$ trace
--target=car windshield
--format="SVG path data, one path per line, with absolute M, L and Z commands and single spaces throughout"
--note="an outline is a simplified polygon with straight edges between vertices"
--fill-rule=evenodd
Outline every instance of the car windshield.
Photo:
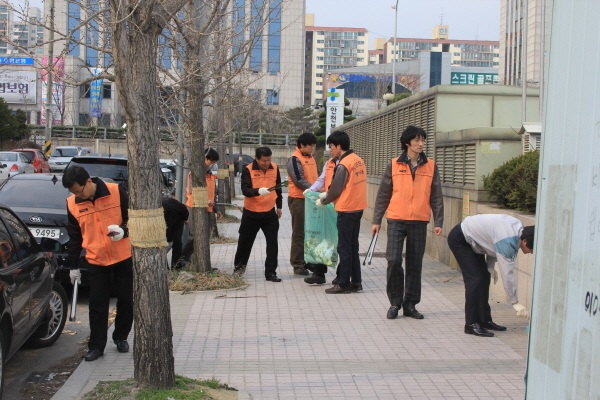
M 7 181 L 0 191 L 0 202 L 12 207 L 54 208 L 66 208 L 66 203 L 65 199 L 71 195 L 67 189 L 63 187 L 60 178 L 55 181 L 49 180 L 21 180 L 13 179 Z M 43 196 L 39 195 L 43 192 Z
M 34 161 L 35 156 L 33 152 L 23 152 L 19 154 L 21 154 L 26 157 L 29 161 Z
M 18 158 L 17 158 L 19 153 L 13 153 L 15 152 L 9 153 L 5 153 L 7 152 L 3 153 L 0 153 L 0 161 L 5 161 L 14 162 L 18 160 Z
M 90 176 L 95 177 L 100 177 L 109 178 L 119 183 L 127 181 L 128 175 L 127 165 L 118 164 L 114 161 L 108 159 L 102 163 L 98 164 L 94 163 L 80 163 L 71 161 L 68 167 L 75 165 L 81 166 L 88 172 Z
M 51 154 L 51 157 L 73 157 L 77 156 L 77 149 L 75 148 L 55 148 Z

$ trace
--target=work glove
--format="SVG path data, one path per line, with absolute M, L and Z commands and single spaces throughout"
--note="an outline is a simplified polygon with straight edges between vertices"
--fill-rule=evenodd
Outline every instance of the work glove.
M 495 284 L 497 283 L 498 279 L 498 274 L 495 268 L 489 268 L 488 270 L 492 276 L 493 282 Z
M 322 199 L 317 199 L 315 203 L 318 207 L 324 207 L 324 205 L 321 200 Z
M 270 194 L 270 190 L 269 192 L 268 188 L 259 188 L 258 191 L 259 195 L 265 196 L 266 195 Z
M 111 225 L 107 227 L 109 232 L 108 235 L 112 237 L 111 238 L 112 241 L 117 241 L 121 240 L 124 236 L 124 231 L 120 226 L 116 225 Z
M 322 199 L 327 196 L 327 192 L 321 192 L 323 193 L 319 194 L 319 199 Z
M 524 306 L 519 303 L 516 303 L 512 305 L 516 312 L 517 310 L 517 315 L 522 318 L 528 318 L 529 314 L 528 311 L 525 306 Z
M 69 274 L 72 285 L 76 284 L 74 283 L 76 282 L 79 284 L 81 284 L 81 274 L 79 269 L 71 269 Z
M 307 189 L 303 191 L 303 195 L 305 196 L 310 192 L 311 192 L 310 188 Z

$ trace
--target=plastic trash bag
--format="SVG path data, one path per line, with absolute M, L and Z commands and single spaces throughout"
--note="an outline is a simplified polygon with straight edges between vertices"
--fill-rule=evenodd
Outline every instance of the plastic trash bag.
M 320 193 L 316 192 L 309 192 L 305 194 L 304 242 L 304 262 L 312 264 L 323 264 L 335 269 L 338 261 L 337 247 L 338 243 L 337 220 L 337 214 L 332 203 L 319 208 L 315 203 L 318 198 Z

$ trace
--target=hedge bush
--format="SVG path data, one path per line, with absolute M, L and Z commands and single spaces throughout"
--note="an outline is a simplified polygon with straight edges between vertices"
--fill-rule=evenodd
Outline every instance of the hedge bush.
M 536 203 L 539 163 L 539 151 L 533 151 L 514 158 L 505 163 L 496 169 L 488 176 L 483 176 L 484 187 L 488 194 L 488 198 L 494 201 L 501 206 L 522 211 L 535 212 Z

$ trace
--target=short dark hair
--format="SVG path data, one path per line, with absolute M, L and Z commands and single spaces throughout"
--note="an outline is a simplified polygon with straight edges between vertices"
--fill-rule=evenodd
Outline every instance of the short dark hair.
M 534 246 L 534 242 L 535 226 L 527 226 L 523 228 L 520 238 L 522 240 L 526 240 L 526 245 L 529 249 L 533 250 Z
M 256 159 L 261 159 L 262 155 L 263 156 L 267 157 L 272 156 L 272 152 L 270 148 L 268 147 L 260 147 L 255 149 L 255 155 Z
M 424 129 L 411 125 L 406 127 L 406 128 L 402 133 L 400 139 L 402 151 L 407 151 L 410 141 L 418 137 L 423 137 L 425 140 L 427 137 L 426 131 Z
M 219 160 L 219 155 L 217 151 L 213 148 L 210 147 L 205 150 L 205 158 L 211 161 L 215 162 Z
M 335 146 L 341 146 L 342 151 L 346 151 L 350 149 L 350 139 L 347 133 L 343 131 L 338 131 L 331 133 L 327 139 L 326 143 L 327 145 L 331 144 Z
M 81 186 L 85 185 L 88 180 L 90 176 L 87 170 L 80 166 L 75 165 L 69 167 L 65 170 L 63 174 L 62 181 L 63 187 L 68 188 L 72 187 L 76 183 Z
M 302 144 L 303 145 L 312 145 L 316 144 L 317 140 L 316 136 L 312 133 L 303 133 L 298 137 L 297 142 L 297 147 L 300 148 Z

